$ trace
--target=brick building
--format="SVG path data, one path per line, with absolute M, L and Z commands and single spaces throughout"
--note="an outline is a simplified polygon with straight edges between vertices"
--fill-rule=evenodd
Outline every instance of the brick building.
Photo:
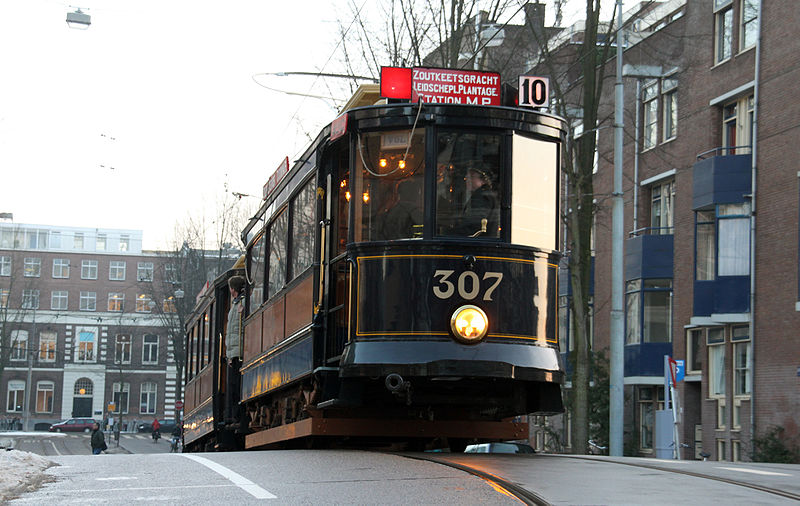
M 173 268 L 169 254 L 142 250 L 142 232 L 133 230 L 82 228 L 16 224 L 0 222 L 0 325 L 2 344 L 0 387 L 3 397 L 0 418 L 26 420 L 26 396 L 29 402 L 29 429 L 72 417 L 104 418 L 113 400 L 115 416 L 127 422 L 175 416 L 176 371 L 171 342 L 176 326 L 174 297 L 183 295 L 176 283 L 170 281 Z
M 783 427 L 790 438 L 800 433 L 800 291 L 798 250 L 799 176 L 793 146 L 800 145 L 800 102 L 793 90 L 800 73 L 800 44 L 791 34 L 800 23 L 795 1 L 783 0 L 764 2 L 762 11 L 757 0 L 672 0 L 664 2 L 644 2 L 626 16 L 631 28 L 624 58 L 629 75 L 625 77 L 624 205 L 625 213 L 625 357 L 626 437 L 636 455 L 655 454 L 655 413 L 664 406 L 663 355 L 685 360 L 686 378 L 679 384 L 681 441 L 690 445 L 683 458 L 699 458 L 704 451 L 716 460 L 750 460 L 753 435 L 763 435 L 773 427 Z M 594 318 L 595 348 L 607 346 L 611 299 L 611 199 L 613 171 L 613 129 L 598 129 L 598 165 L 595 181 L 598 208 L 595 237 Z M 605 87 L 601 117 L 612 123 L 614 63 L 608 65 L 609 84 Z

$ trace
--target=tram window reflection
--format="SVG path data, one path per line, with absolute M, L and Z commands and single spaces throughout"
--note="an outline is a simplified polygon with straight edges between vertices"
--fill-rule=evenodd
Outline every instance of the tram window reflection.
M 436 235 L 449 236 L 495 238 L 500 236 L 500 193 L 502 183 L 500 175 L 501 163 L 500 149 L 501 139 L 499 135 L 494 135 L 461 131 L 441 132 L 438 137 L 438 147 L 436 187 Z
M 356 172 L 350 190 L 350 198 L 354 200 L 356 241 L 376 241 L 421 238 L 423 234 L 423 213 L 425 141 L 425 129 L 418 128 L 413 131 L 409 130 L 361 133 L 357 141 Z

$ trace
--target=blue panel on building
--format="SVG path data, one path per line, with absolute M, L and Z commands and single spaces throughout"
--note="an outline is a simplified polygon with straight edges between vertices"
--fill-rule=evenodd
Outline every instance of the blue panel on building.
M 712 314 L 734 314 L 747 313 L 749 309 L 749 276 L 720 276 L 716 280 L 704 281 L 694 281 L 694 299 L 693 316 L 708 316 Z
M 707 208 L 715 204 L 736 203 L 745 201 L 744 195 L 749 194 L 751 186 L 751 155 L 735 155 L 717 156 L 698 161 L 693 168 L 693 209 L 700 209 Z
M 672 343 L 644 343 L 636 345 L 626 345 L 624 349 L 624 377 L 641 376 L 663 376 L 664 368 L 664 355 L 672 355 Z
M 644 278 L 650 279 L 655 278 L 673 278 L 674 235 L 641 235 L 627 240 L 625 246 L 625 279 L 630 280 Z

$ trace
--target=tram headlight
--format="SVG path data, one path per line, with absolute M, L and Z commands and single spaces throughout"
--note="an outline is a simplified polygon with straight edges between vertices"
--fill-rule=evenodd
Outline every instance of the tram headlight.
M 467 343 L 474 343 L 478 342 L 485 337 L 488 329 L 488 318 L 484 311 L 477 307 L 472 305 L 466 305 L 457 309 L 453 314 L 451 318 L 451 328 L 456 338 Z

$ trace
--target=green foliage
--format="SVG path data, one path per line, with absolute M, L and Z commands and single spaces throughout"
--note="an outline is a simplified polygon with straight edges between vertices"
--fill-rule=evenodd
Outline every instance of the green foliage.
M 751 457 L 754 462 L 787 463 L 800 463 L 800 447 L 797 442 L 797 438 L 790 438 L 785 435 L 785 429 L 780 426 L 773 426 L 764 435 L 754 437 L 753 442 L 753 449 Z

